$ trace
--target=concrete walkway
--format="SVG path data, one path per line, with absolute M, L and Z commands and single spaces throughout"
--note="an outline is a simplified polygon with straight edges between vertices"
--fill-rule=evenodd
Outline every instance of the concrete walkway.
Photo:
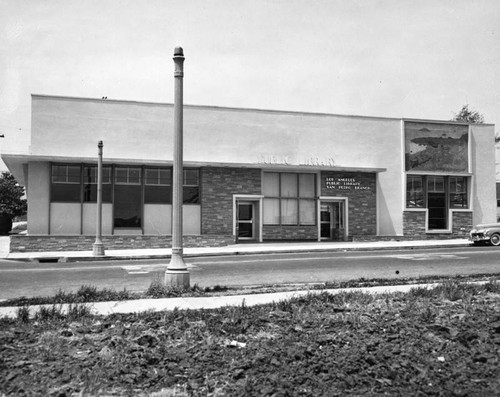
M 469 239 L 448 239 L 448 240 L 386 241 L 358 242 L 316 242 L 282 243 L 238 244 L 221 247 L 204 247 L 184 248 L 184 256 L 189 257 L 232 255 L 259 254 L 305 252 L 317 252 L 363 250 L 431 248 L 465 246 L 470 245 Z M 94 257 L 91 250 L 85 251 L 24 252 L 1 254 L 4 251 L 0 248 L 0 258 L 19 260 L 27 260 L 50 259 L 64 261 L 90 260 L 101 259 L 130 259 L 163 258 L 171 256 L 171 249 L 137 249 L 105 250 L 105 257 L 98 258 Z
M 432 288 L 439 284 L 414 284 L 410 285 L 384 286 L 356 288 L 349 288 L 318 290 L 307 290 L 283 292 L 209 297 L 187 297 L 133 300 L 129 301 L 120 301 L 89 303 L 87 304 L 94 315 L 109 315 L 115 313 L 136 313 L 149 311 L 197 310 L 204 309 L 213 309 L 232 306 L 253 306 L 283 301 L 296 297 L 312 294 L 319 294 L 323 293 L 336 294 L 344 292 L 360 292 L 376 294 L 400 292 L 407 292 L 414 288 Z M 15 318 L 17 315 L 18 307 L 0 307 L 0 317 Z M 33 315 L 39 310 L 41 306 L 32 306 L 29 313 Z M 66 312 L 70 305 L 61 305 L 62 312 Z M 42 305 L 50 308 L 53 305 Z

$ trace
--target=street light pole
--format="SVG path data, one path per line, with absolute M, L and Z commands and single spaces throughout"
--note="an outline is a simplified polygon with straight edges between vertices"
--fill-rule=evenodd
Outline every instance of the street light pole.
M 103 145 L 103 141 L 98 141 L 98 156 L 97 179 L 97 201 L 96 214 L 97 212 L 96 221 L 96 239 L 93 245 L 93 256 L 105 256 L 105 251 L 104 246 L 102 242 L 102 165 Z
M 165 275 L 165 286 L 188 288 L 190 283 L 190 275 L 183 258 L 183 218 L 182 214 L 183 194 L 183 78 L 184 74 L 183 67 L 185 60 L 182 47 L 175 47 L 173 60 L 175 65 L 174 73 L 175 87 L 174 112 L 174 132 L 173 175 L 172 219 L 172 253 L 171 260 L 167 268 Z

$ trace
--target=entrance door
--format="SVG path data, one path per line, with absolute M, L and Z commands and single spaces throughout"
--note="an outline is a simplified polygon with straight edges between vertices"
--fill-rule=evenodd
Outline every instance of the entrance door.
M 445 185 L 445 178 L 442 176 L 430 176 L 427 178 L 428 184 L 427 182 L 428 221 L 428 229 L 447 229 L 447 205 Z
M 331 202 L 321 203 L 320 212 L 320 232 L 321 240 L 340 241 L 345 241 L 345 205 L 344 201 L 339 201 L 337 202 Z
M 447 214 L 446 197 L 445 193 L 428 193 L 428 229 L 447 229 Z
M 237 236 L 238 240 L 255 240 L 255 207 L 254 203 L 250 202 L 237 202 Z

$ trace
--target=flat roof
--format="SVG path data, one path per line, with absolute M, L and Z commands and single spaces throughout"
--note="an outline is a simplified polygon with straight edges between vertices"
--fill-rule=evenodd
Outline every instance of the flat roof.
M 242 108 L 207 105 L 198 105 L 184 104 L 184 108 L 227 111 L 246 112 L 254 112 L 276 114 L 285 114 L 299 116 L 317 116 L 336 117 L 366 119 L 372 119 L 400 121 L 417 122 L 443 123 L 450 124 L 464 125 L 475 124 L 460 121 L 448 120 L 418 119 L 414 118 L 396 117 L 368 116 L 364 115 L 352 115 L 329 113 L 280 110 L 249 108 Z M 134 105 L 157 106 L 174 107 L 172 103 L 141 101 L 117 99 L 99 98 L 80 97 L 53 95 L 38 94 L 31 93 L 32 98 L 64 100 L 109 103 L 118 103 Z M 483 126 L 492 126 L 495 124 L 482 123 Z
M 277 164 L 245 163 L 202 162 L 200 161 L 183 161 L 184 167 L 204 167 L 249 168 L 271 170 L 277 170 L 326 171 L 363 172 L 376 173 L 381 172 L 385 172 L 387 168 L 329 166 L 325 165 L 297 165 L 293 164 L 289 165 Z M 97 157 L 79 157 L 36 155 L 25 154 L 2 154 L 1 157 L 6 164 L 19 167 L 23 164 L 27 164 L 29 161 L 36 162 L 75 163 L 80 163 L 97 164 Z M 173 166 L 173 160 L 157 160 L 135 159 L 111 158 L 103 158 L 103 164 L 158 166 Z

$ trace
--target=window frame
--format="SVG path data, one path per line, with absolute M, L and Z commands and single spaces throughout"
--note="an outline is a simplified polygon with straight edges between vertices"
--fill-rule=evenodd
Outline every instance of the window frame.
M 87 190 L 87 185 L 90 185 L 90 192 L 87 193 L 93 196 L 92 190 L 92 186 L 96 186 L 95 188 L 97 192 L 98 165 L 92 164 L 88 164 L 82 163 L 82 203 L 97 203 L 97 196 L 95 200 L 87 199 L 86 194 L 87 196 L 86 188 Z M 113 188 L 112 184 L 113 178 L 113 169 L 112 165 L 103 165 L 102 192 L 102 203 L 113 203 Z M 87 181 L 86 169 L 95 169 L 95 175 L 92 175 L 90 181 Z
M 405 210 L 426 210 L 428 207 L 428 193 L 444 193 L 446 196 L 447 210 L 470 210 L 471 203 L 470 202 L 470 175 L 464 175 L 420 174 L 414 174 L 406 173 L 406 181 Z M 421 178 L 423 199 L 423 205 L 419 206 L 409 205 L 408 180 L 415 177 Z M 430 190 L 429 187 L 430 178 L 443 178 L 443 187 L 444 191 L 436 190 Z M 462 186 L 465 191 L 461 193 L 453 193 L 451 190 L 452 181 L 453 179 L 457 180 L 462 179 Z M 452 203 L 452 194 L 461 194 L 465 199 L 465 205 L 459 206 Z
M 293 172 L 286 171 L 282 172 L 270 171 L 263 171 L 263 184 L 262 191 L 264 196 L 263 201 L 263 209 L 264 213 L 263 224 L 271 226 L 317 226 L 317 176 L 315 173 Z M 301 203 L 306 201 L 313 202 L 314 211 L 313 212 L 313 222 L 304 222 L 301 215 Z M 301 194 L 301 176 L 308 175 L 313 176 L 313 191 L 312 195 L 307 194 L 303 196 Z M 278 222 L 272 222 L 266 221 L 266 201 L 276 203 L 272 206 L 275 207 L 277 202 L 278 216 L 277 214 Z M 286 203 L 291 201 L 295 202 L 296 213 L 294 222 L 287 222 L 285 216 L 288 216 L 283 213 L 283 207 Z M 265 182 L 266 174 L 269 175 L 273 174 L 277 175 L 277 180 L 273 180 L 272 183 L 277 183 L 278 189 L 274 186 L 270 187 L 273 192 L 277 191 L 278 195 L 266 195 L 266 190 Z M 290 177 L 292 174 L 295 180 L 294 184 L 295 190 L 291 195 L 283 196 L 283 180 Z M 284 174 L 287 177 L 283 178 Z
M 82 164 L 80 163 L 77 164 L 73 163 L 51 163 L 50 166 L 51 171 L 50 182 L 50 203 L 82 203 Z M 66 167 L 65 180 L 54 180 L 54 169 L 57 167 Z M 58 185 L 61 189 L 68 190 L 72 190 L 74 197 L 70 198 L 55 198 L 56 195 L 62 195 L 67 194 L 66 192 L 62 193 L 56 193 Z M 69 167 L 73 168 L 78 169 L 79 178 L 79 182 L 69 181 Z
M 137 185 L 142 186 L 142 182 L 143 178 L 142 172 L 143 168 L 139 166 L 115 166 L 114 169 L 114 176 L 113 180 L 115 185 Z M 139 172 L 139 181 L 137 182 L 130 182 L 130 170 L 134 170 Z M 126 182 L 122 182 L 117 180 L 118 178 L 118 171 L 120 170 L 127 170 L 127 173 Z
M 200 168 L 185 167 L 187 168 L 183 168 L 183 177 L 182 181 L 183 197 L 183 205 L 200 205 L 201 203 L 200 175 Z M 195 196 L 195 201 L 191 201 L 187 202 L 186 199 L 187 195 L 185 193 L 187 189 L 196 189 L 197 193 Z M 188 183 L 187 173 L 196 171 L 196 184 Z
M 156 205 L 154 204 L 163 205 L 172 205 L 172 188 L 173 187 L 172 180 L 172 167 L 144 167 L 144 205 Z M 156 193 L 153 192 L 163 189 L 168 191 L 166 200 L 158 199 L 158 196 L 150 196 Z M 148 179 L 148 171 L 150 172 L 154 170 L 158 172 L 156 182 L 152 182 L 150 177 Z M 168 174 L 167 179 L 167 183 L 162 183 L 162 177 L 161 172 L 165 170 Z

